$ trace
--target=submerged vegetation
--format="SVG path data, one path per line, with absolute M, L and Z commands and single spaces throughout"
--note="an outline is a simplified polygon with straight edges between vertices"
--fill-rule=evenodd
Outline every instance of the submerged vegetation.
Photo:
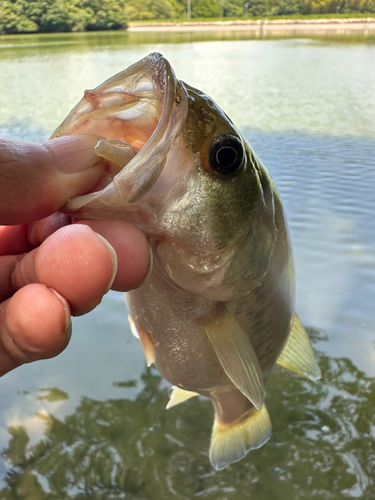
M 0 0 L 0 34 L 43 32 L 59 32 L 126 29 L 128 21 L 178 20 L 183 21 L 188 17 L 193 19 L 232 18 L 244 19 L 254 17 L 286 16 L 336 13 L 343 15 L 350 13 L 375 13 L 375 0 Z
M 45 412 L 37 415 L 46 428 L 39 441 L 32 440 L 32 428 L 27 423 L 8 428 L 10 445 L 1 453 L 7 464 L 7 473 L 0 488 L 0 500 L 30 499 L 41 500 L 60 500 L 147 499 L 182 500 L 199 497 L 207 500 L 270 499 L 349 500 L 355 497 L 367 500 L 375 499 L 374 456 L 375 443 L 374 428 L 375 380 L 366 376 L 347 359 L 319 356 L 323 377 L 319 382 L 312 382 L 277 367 L 272 375 L 267 391 L 267 402 L 274 425 L 272 438 L 263 448 L 253 451 L 242 461 L 222 471 L 213 471 L 205 451 L 208 446 L 212 415 L 211 402 L 195 398 L 170 410 L 164 410 L 170 393 L 154 369 L 145 369 L 140 380 L 116 383 L 120 391 L 137 386 L 137 396 L 128 398 L 121 391 L 118 398 L 101 401 L 84 396 L 71 414 L 61 417 Z M 51 406 L 64 391 L 55 388 L 42 391 L 52 393 Z

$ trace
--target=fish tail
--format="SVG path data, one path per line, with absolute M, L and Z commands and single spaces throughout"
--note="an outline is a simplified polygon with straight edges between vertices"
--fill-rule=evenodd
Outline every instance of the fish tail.
M 255 449 L 260 447 L 270 438 L 272 428 L 269 415 L 265 405 L 259 410 L 253 408 L 248 411 L 238 419 L 230 423 L 223 422 L 218 415 L 216 415 L 212 432 L 210 450 L 209 454 L 211 463 L 214 468 L 218 470 L 222 469 L 229 465 L 242 459 L 250 449 Z

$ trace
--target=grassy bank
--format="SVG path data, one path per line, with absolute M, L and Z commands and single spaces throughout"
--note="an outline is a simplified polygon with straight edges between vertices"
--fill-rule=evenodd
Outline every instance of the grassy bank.
M 208 23 L 247 22 L 263 20 L 275 21 L 279 20 L 292 21 L 326 20 L 336 21 L 353 19 L 364 20 L 371 18 L 375 20 L 375 13 L 369 13 L 354 12 L 339 14 L 334 13 L 320 14 L 312 14 L 304 15 L 298 14 L 288 15 L 266 16 L 263 17 L 259 16 L 224 17 L 200 18 L 196 18 L 186 19 L 186 17 L 182 18 L 168 19 L 163 20 L 131 21 L 128 26 L 147 25 L 170 24 L 182 23 L 185 24 Z

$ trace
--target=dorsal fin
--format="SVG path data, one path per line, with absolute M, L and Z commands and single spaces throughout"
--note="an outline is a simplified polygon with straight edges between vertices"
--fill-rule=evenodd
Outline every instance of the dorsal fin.
M 168 403 L 166 407 L 166 409 L 168 409 L 179 404 L 184 402 L 193 397 L 198 396 L 198 393 L 191 391 L 184 390 L 174 386 L 172 389 L 172 392 Z
M 264 402 L 264 388 L 263 373 L 255 352 L 248 338 L 233 316 L 232 316 L 223 305 L 218 314 L 209 323 L 205 324 L 206 333 L 214 348 L 222 367 L 229 378 L 233 383 L 251 402 L 259 411 L 262 407 Z
M 287 343 L 277 361 L 277 364 L 298 374 L 314 381 L 319 379 L 321 375 L 320 369 L 315 359 L 313 350 L 306 331 L 297 314 L 295 313 L 293 317 L 291 329 Z

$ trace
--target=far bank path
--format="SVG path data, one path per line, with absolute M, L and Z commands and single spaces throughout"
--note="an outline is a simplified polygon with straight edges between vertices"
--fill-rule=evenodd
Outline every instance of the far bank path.
M 375 33 L 375 18 L 353 18 L 309 19 L 305 20 L 301 19 L 296 20 L 294 19 L 266 20 L 268 19 L 256 20 L 214 21 L 200 22 L 186 22 L 136 23 L 129 23 L 128 30 L 131 31 L 204 31 L 208 30 L 213 31 L 251 31 L 270 32 L 275 33 L 280 32 L 284 33 L 323 32 L 352 33 L 356 32 L 367 33 Z

